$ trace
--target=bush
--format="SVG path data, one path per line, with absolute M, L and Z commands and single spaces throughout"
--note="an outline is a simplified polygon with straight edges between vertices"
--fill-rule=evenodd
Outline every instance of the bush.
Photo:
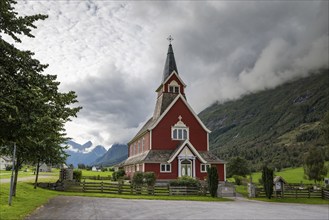
M 125 171 L 122 169 L 117 170 L 119 171 L 114 171 L 112 174 L 112 181 L 116 181 L 123 178 L 125 175 Z
M 101 168 L 101 171 L 104 172 L 108 171 L 108 169 L 104 167 L 105 168 Z
M 12 165 L 9 165 L 5 167 L 6 172 L 7 171 L 11 171 L 12 169 Z
M 237 175 L 233 175 L 234 181 L 235 179 L 235 184 L 238 185 L 242 185 L 243 179 L 243 177 Z
M 148 186 L 154 186 L 156 182 L 156 177 L 154 172 L 145 172 L 144 174 L 144 178 L 145 182 L 147 185 Z
M 73 173 L 73 179 L 77 180 L 76 181 L 76 182 L 80 182 L 82 177 L 82 171 L 80 170 L 74 170 Z
M 114 172 L 115 171 L 113 167 L 110 167 L 109 170 L 110 172 Z
M 132 178 L 132 185 L 135 187 L 140 187 L 144 184 L 143 183 L 144 176 L 142 172 L 135 172 Z
M 200 182 L 197 180 L 192 178 L 192 177 L 185 176 L 183 177 L 179 177 L 178 179 L 170 181 L 169 184 L 171 186 L 181 186 L 196 187 L 200 187 Z

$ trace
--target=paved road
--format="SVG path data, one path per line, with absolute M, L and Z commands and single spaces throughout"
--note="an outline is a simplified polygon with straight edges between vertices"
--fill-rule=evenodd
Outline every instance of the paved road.
M 18 182 L 21 182 L 29 180 L 35 180 L 35 176 L 27 176 L 25 177 L 18 177 Z M 10 180 L 10 178 L 5 178 L 7 179 L 0 179 L 0 184 L 3 183 L 10 183 L 11 178 Z M 39 176 L 38 179 L 48 178 L 52 175 L 47 175 L 49 176 Z
M 26 219 L 126 219 L 204 219 L 273 219 L 322 219 L 329 220 L 329 205 L 306 205 L 294 204 L 268 203 L 256 201 L 248 201 L 240 200 L 229 202 L 206 202 L 184 201 L 143 200 L 133 200 L 105 198 L 79 197 L 74 197 L 60 196 L 55 198 L 37 210 L 30 216 Z

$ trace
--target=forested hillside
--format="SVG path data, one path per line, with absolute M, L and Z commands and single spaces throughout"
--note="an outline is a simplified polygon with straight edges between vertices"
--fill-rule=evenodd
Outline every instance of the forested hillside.
M 222 104 L 216 103 L 206 109 L 199 114 L 199 117 L 212 132 L 210 135 L 210 149 L 222 158 L 228 160 L 235 156 L 240 156 L 248 160 L 252 166 L 253 170 L 257 170 L 266 162 L 279 169 L 284 167 L 299 166 L 302 162 L 303 155 L 312 144 L 323 148 L 328 161 L 329 157 L 328 147 L 327 147 L 321 131 L 321 121 L 326 113 L 329 109 L 329 75 L 328 68 L 306 78 L 299 79 L 285 84 L 273 89 L 247 95 L 238 100 L 226 102 Z

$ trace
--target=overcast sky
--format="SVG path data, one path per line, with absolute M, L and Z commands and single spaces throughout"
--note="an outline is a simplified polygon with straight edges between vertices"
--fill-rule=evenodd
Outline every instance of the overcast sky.
M 155 90 L 160 85 L 168 46 L 167 38 L 170 34 L 175 38 L 172 42 L 179 74 L 187 85 L 186 93 L 188 101 L 197 113 L 216 101 L 224 101 L 238 98 L 245 94 L 274 87 L 286 81 L 307 75 L 308 71 L 322 67 L 328 67 L 328 1 L 235 1 L 231 2 L 221 1 L 171 1 L 167 2 L 153 1 L 126 2 L 122 1 L 76 1 L 19 0 L 16 9 L 21 15 L 29 15 L 40 13 L 49 15 L 48 19 L 36 23 L 38 28 L 33 31 L 34 39 L 24 38 L 20 48 L 32 50 L 39 61 L 50 65 L 44 73 L 57 75 L 63 91 L 75 90 L 83 110 L 66 127 L 68 136 L 80 143 L 90 140 L 95 144 L 101 144 L 108 147 L 115 142 L 127 143 L 152 114 L 155 106 L 156 96 Z

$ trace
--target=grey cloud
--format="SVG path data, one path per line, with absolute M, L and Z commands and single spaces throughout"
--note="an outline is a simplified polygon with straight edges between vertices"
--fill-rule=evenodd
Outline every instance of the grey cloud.
M 58 73 L 64 90 L 77 90 L 79 102 L 84 108 L 73 122 L 83 125 L 81 136 L 91 134 L 99 140 L 110 144 L 116 141 L 126 141 L 132 137 L 145 120 L 152 114 L 156 98 L 155 90 L 160 82 L 168 44 L 164 39 L 171 33 L 175 39 L 173 45 L 179 73 L 187 85 L 187 99 L 197 113 L 213 102 L 239 98 L 243 94 L 273 87 L 296 77 L 306 76 L 309 70 L 328 66 L 328 1 L 219 1 L 197 2 L 172 1 L 168 2 L 126 2 L 92 1 L 84 2 L 28 1 L 21 4 L 21 9 L 29 14 L 38 13 L 46 13 L 51 16 L 35 31 L 36 38 L 29 42 L 30 48 L 42 62 L 49 63 L 48 73 Z

